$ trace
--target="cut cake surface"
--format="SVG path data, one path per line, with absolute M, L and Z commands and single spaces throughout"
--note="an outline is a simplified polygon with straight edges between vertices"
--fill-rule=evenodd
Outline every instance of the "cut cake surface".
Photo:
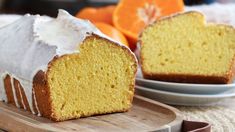
M 194 83 L 209 83 L 222 84 L 231 82 L 233 80 L 234 72 L 235 43 L 235 29 L 231 26 L 216 24 L 206 23 L 204 17 L 201 13 L 192 11 L 194 12 L 188 12 L 164 18 L 148 26 L 142 33 L 139 40 L 140 46 L 140 54 L 142 71 L 145 78 L 163 81 L 177 82 Z

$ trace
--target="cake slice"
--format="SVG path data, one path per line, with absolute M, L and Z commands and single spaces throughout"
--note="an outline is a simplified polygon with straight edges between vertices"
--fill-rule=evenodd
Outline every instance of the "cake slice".
M 0 100 L 14 105 L 19 108 L 22 108 L 40 116 L 40 115 L 56 121 L 63 121 L 65 120 L 101 114 L 120 112 L 124 112 L 130 109 L 134 93 L 135 77 L 137 66 L 136 59 L 134 55 L 128 48 L 113 41 L 104 35 L 89 22 L 87 21 L 75 18 L 63 10 L 60 10 L 57 18 L 53 19 L 49 19 L 36 15 L 26 15 L 10 24 L 0 28 L 0 94 Z
M 147 27 L 142 33 L 139 38 L 140 48 L 141 67 L 144 78 L 163 81 L 176 82 L 188 83 L 223 84 L 230 83 L 233 79 L 235 70 L 234 66 L 235 52 L 235 29 L 231 26 L 216 24 L 207 24 L 203 15 L 198 12 L 186 12 L 188 13 L 179 14 L 162 19 Z

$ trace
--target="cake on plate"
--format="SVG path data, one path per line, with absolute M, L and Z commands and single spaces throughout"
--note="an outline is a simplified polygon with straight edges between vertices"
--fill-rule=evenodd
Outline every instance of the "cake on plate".
M 144 78 L 164 81 L 186 83 L 223 84 L 230 83 L 233 79 L 235 70 L 234 66 L 235 52 L 235 29 L 231 26 L 216 24 L 206 23 L 203 14 L 193 11 L 171 16 L 159 20 L 145 28 L 139 38 L 141 67 Z
M 0 83 L 0 100 L 32 112 L 34 114 L 40 115 L 55 121 L 59 121 L 102 114 L 117 112 L 124 112 L 130 109 L 134 93 L 135 77 L 137 69 L 137 63 L 134 54 L 126 47 L 112 40 L 103 34 L 94 26 L 88 21 L 75 18 L 63 10 L 59 10 L 57 18 L 47 18 L 36 15 L 26 15 L 7 25 L 0 28 L 0 74 L 1 78 Z

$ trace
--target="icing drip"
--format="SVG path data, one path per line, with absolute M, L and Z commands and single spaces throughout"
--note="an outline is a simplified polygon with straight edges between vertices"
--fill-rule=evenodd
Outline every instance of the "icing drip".
M 38 112 L 38 114 L 36 115 L 41 116 L 41 114 L 39 110 L 36 98 L 34 89 L 33 92 L 33 96 L 36 109 Z
M 8 75 L 11 77 L 11 86 L 13 86 L 12 89 L 14 97 L 15 103 L 16 101 L 16 106 L 19 107 L 18 101 L 16 95 L 13 79 L 16 78 L 14 79 L 20 80 L 18 84 L 20 97 L 21 97 L 21 101 L 24 108 L 26 111 L 26 107 L 23 100 L 22 94 L 20 89 L 20 85 L 21 85 L 23 89 L 27 100 L 31 111 L 34 115 L 36 112 L 34 111 L 33 104 L 33 99 L 34 101 L 35 107 L 37 111 L 39 117 L 40 115 L 41 117 L 41 114 L 38 108 L 37 102 L 36 100 L 35 93 L 33 89 L 32 82 L 31 82 L 27 80 L 16 77 L 12 75 Z
M 6 95 L 6 93 L 4 85 L 4 80 L 7 74 L 8 73 L 0 72 L 0 101 L 3 101 L 8 102 Z
M 20 108 L 18 107 L 20 107 L 18 101 L 16 94 L 16 90 L 14 84 L 14 77 L 10 76 L 10 79 L 12 91 L 14 99 L 14 101 L 16 105 L 16 107 Z
M 20 84 L 18 82 L 17 86 L 18 85 L 20 97 L 21 98 L 21 102 L 23 106 L 23 107 L 26 111 L 26 107 L 23 100 L 23 96 L 22 96 Z
M 33 95 L 32 90 L 32 82 L 26 81 L 28 80 L 20 79 L 20 83 L 23 88 L 28 102 L 30 109 L 33 114 L 35 114 L 35 112 L 33 108 L 33 101 L 32 98 L 33 100 L 32 93 Z

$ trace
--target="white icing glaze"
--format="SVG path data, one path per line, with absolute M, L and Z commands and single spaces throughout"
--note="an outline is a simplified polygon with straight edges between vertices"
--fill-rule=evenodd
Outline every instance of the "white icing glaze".
M 6 95 L 6 92 L 4 86 L 4 78 L 6 77 L 7 73 L 6 72 L 0 71 L 0 101 L 3 101 L 8 102 Z
M 92 33 L 97 34 L 98 34 L 103 37 L 107 37 L 104 35 L 92 24 L 89 21 L 76 18 L 72 16 L 65 11 L 59 9 L 59 13 L 57 18 L 53 20 L 45 22 L 42 18 L 40 21 L 36 21 L 35 25 L 36 25 L 34 30 L 36 35 L 38 39 L 43 41 L 49 45 L 53 46 L 57 46 L 57 54 L 60 55 L 68 53 L 80 52 L 76 51 L 76 47 L 88 36 Z
M 33 97 L 35 105 L 35 107 L 38 113 L 38 114 L 36 115 L 41 116 L 41 114 L 39 110 L 36 97 L 35 92 L 33 89 Z
M 59 10 L 58 18 L 53 19 L 49 19 L 35 15 L 26 15 L 12 23 L 0 28 L 0 69 L 0 76 L 2 77 L 0 81 L 0 100 L 6 100 L 3 81 L 5 73 L 9 73 L 14 76 L 14 78 L 18 80 L 24 91 L 32 113 L 35 113 L 33 106 L 33 97 L 35 101 L 35 106 L 40 116 L 40 112 L 38 108 L 36 98 L 33 89 L 33 78 L 39 70 L 46 71 L 48 63 L 56 56 L 73 53 L 78 53 L 76 47 L 88 36 L 92 34 L 96 34 L 102 37 L 114 41 L 103 34 L 92 24 L 88 21 L 79 19 L 72 16 L 63 10 Z M 13 94 L 15 95 L 15 90 Z
M 2 27 L 14 22 L 15 21 L 23 16 L 19 15 L 12 15 L 2 14 L 4 15 L 0 15 L 0 27 Z
M 18 79 L 24 90 L 31 109 L 32 113 L 34 113 L 32 105 L 32 80 L 34 76 L 32 73 L 33 73 L 34 69 L 35 69 L 42 64 L 46 64 L 52 59 L 56 52 L 56 48 L 55 46 L 51 46 L 39 41 L 35 41 L 33 32 L 33 28 L 34 24 L 38 17 L 39 16 L 32 16 L 26 15 L 21 18 L 13 23 L 8 25 L 1 28 L 0 33 L 0 38 L 1 42 L 0 47 L 0 61 L 1 59 L 0 67 L 3 71 L 4 70 L 13 75 Z

